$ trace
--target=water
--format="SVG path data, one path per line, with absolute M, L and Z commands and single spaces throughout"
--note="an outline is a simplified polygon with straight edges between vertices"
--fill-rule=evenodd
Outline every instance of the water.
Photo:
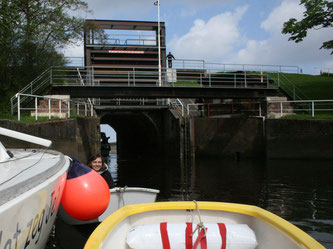
M 116 155 L 109 155 L 109 168 L 117 186 L 146 187 L 160 189 L 161 192 L 158 196 L 158 201 L 167 201 L 188 200 L 229 202 L 256 205 L 274 213 L 293 223 L 312 236 L 327 248 L 333 249 L 333 167 L 330 161 L 276 160 L 272 161 L 256 160 L 240 161 L 216 159 L 198 159 L 182 170 L 176 161 L 170 161 L 155 159 L 136 161 L 117 161 Z M 55 242 L 51 248 L 59 248 Z M 86 234 L 90 234 L 90 230 L 85 230 Z
M 280 216 L 294 224 L 312 236 L 327 248 L 333 248 L 333 166 L 331 161 L 275 160 L 273 161 L 257 160 L 240 161 L 216 159 L 198 159 L 186 170 L 181 171 L 176 162 L 159 161 L 154 159 L 138 162 L 131 162 L 125 161 L 116 163 L 116 155 L 111 155 L 111 172 L 118 186 L 138 186 L 156 188 L 161 190 L 157 201 L 181 200 L 216 201 L 249 204 L 259 206 Z

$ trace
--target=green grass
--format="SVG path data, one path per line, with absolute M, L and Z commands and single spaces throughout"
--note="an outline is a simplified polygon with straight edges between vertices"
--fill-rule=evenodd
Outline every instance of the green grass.
M 285 73 L 286 78 L 290 81 L 308 97 L 308 99 L 314 100 L 325 99 L 333 99 L 333 77 L 331 77 L 323 75 L 318 75 L 296 74 L 289 74 Z M 270 74 L 275 78 L 277 78 L 276 74 Z
M 174 83 L 174 86 L 177 87 L 201 87 L 201 85 L 196 81 L 178 81 Z M 172 85 L 172 83 L 169 84 Z

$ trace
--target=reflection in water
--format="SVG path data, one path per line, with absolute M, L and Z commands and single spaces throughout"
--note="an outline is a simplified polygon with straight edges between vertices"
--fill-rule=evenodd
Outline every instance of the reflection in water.
M 321 161 L 278 160 L 270 161 L 257 160 L 249 161 L 241 161 L 214 159 L 197 159 L 189 170 L 181 170 L 177 162 L 169 162 L 153 159 L 142 161 L 120 161 L 116 163 L 116 155 L 111 155 L 110 169 L 113 177 L 118 186 L 136 186 L 161 189 L 158 201 L 175 200 L 189 200 L 212 201 L 230 202 L 257 205 L 278 215 L 290 221 L 315 238 L 327 248 L 333 248 L 333 183 L 332 179 L 333 169 L 331 162 Z

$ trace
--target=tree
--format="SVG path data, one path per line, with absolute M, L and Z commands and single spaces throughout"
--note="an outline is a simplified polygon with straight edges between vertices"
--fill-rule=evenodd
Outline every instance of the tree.
M 61 54 L 60 49 L 69 44 L 74 43 L 83 37 L 84 19 L 73 15 L 80 11 L 88 12 L 88 5 L 83 1 L 77 0 L 3 0 L 0 3 L 0 91 L 2 105 L 5 100 L 8 104 L 8 98 L 25 86 L 42 72 L 51 66 L 56 65 L 65 65 L 65 60 L 63 54 Z
M 333 2 L 325 0 L 301 0 L 300 4 L 305 6 L 306 10 L 303 14 L 303 19 L 299 21 L 294 18 L 292 18 L 285 22 L 282 31 L 283 34 L 291 34 L 289 40 L 293 40 L 297 43 L 302 41 L 307 35 L 307 31 L 312 28 L 316 29 L 320 29 L 333 27 Z M 320 48 L 321 49 L 333 49 L 333 40 L 329 40 L 324 42 Z M 333 54 L 333 51 L 330 53 Z

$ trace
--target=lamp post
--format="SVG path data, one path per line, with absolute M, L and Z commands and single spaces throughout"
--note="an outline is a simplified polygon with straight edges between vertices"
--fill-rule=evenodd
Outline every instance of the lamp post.
M 161 47 L 160 30 L 160 0 L 156 0 L 158 1 L 154 2 L 154 5 L 157 5 L 158 9 L 158 63 L 159 79 L 159 86 L 162 86 L 161 73 Z

